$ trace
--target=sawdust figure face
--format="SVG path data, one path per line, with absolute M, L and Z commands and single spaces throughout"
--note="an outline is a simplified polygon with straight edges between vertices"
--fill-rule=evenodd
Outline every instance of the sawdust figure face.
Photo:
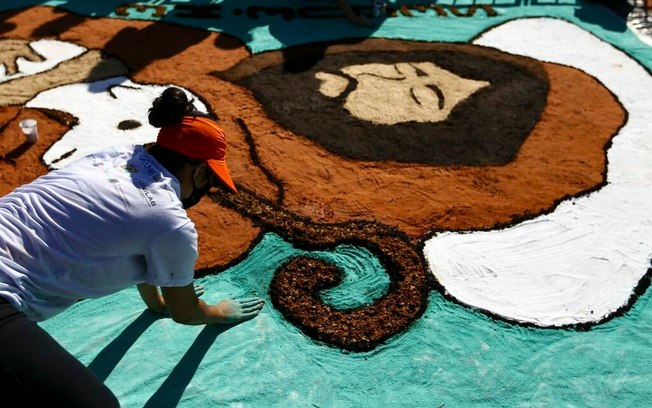
M 344 108 L 353 116 L 359 119 L 382 125 L 393 125 L 405 122 L 439 122 L 445 120 L 456 106 L 477 91 L 490 85 L 488 81 L 465 79 L 430 62 L 414 62 L 392 64 L 368 64 L 345 67 L 341 70 L 343 76 L 333 74 L 326 72 L 315 73 L 316 78 L 322 81 L 318 92 L 328 97 L 335 98 L 341 95 L 348 87 L 350 77 L 357 82 L 357 87 L 345 97 Z
M 328 47 L 323 58 L 301 73 L 286 71 L 282 53 L 272 52 L 255 55 L 216 76 L 244 87 L 271 119 L 261 125 L 249 124 L 259 159 L 283 188 L 280 199 L 284 208 L 318 222 L 344 222 L 373 219 L 397 227 L 417 241 L 433 230 L 490 229 L 551 210 L 560 199 L 596 188 L 604 181 L 604 147 L 624 121 L 624 110 L 605 87 L 584 72 L 576 69 L 469 44 L 444 44 L 372 39 L 357 44 L 335 43 Z M 298 47 L 291 54 L 301 59 L 302 47 Z
M 523 142 L 535 125 L 546 101 L 548 82 L 539 62 L 522 59 L 518 61 L 470 47 L 441 45 L 431 51 L 415 49 L 411 52 L 347 52 L 328 54 L 308 70 L 301 72 L 286 72 L 282 64 L 271 66 L 251 76 L 252 70 L 265 56 L 255 56 L 221 75 L 226 79 L 234 80 L 253 91 L 272 119 L 285 128 L 319 144 L 331 153 L 357 160 L 385 161 L 429 165 L 504 165 L 512 160 Z M 491 110 L 485 107 L 495 105 L 501 100 L 501 109 Z

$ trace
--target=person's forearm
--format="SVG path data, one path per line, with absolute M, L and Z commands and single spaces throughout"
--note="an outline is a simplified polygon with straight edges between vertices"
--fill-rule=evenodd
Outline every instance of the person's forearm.
M 186 325 L 223 324 L 228 324 L 245 321 L 256 316 L 263 306 L 264 302 L 261 298 L 235 299 L 226 299 L 214 304 L 208 304 L 197 297 L 193 284 L 182 287 L 161 287 L 164 300 L 171 317 L 176 322 Z
M 148 309 L 156 313 L 164 314 L 168 312 L 163 298 L 158 290 L 157 286 L 150 285 L 146 283 L 142 283 L 137 285 L 138 290 L 140 295 L 146 305 L 147 305 Z

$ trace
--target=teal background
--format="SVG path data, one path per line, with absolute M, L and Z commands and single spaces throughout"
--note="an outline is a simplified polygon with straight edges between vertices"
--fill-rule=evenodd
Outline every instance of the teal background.
M 268 234 L 243 262 L 224 272 L 200 280 L 206 287 L 205 301 L 216 301 L 225 297 L 261 296 L 268 302 L 257 318 L 224 331 L 218 328 L 182 326 L 144 311 L 137 290 L 129 289 L 103 299 L 82 301 L 61 315 L 45 322 L 41 325 L 101 377 L 127 407 L 207 406 L 278 407 L 441 407 L 549 407 L 649 407 L 651 360 L 652 309 L 649 294 L 642 296 L 626 314 L 585 332 L 580 331 L 527 328 L 496 321 L 478 312 L 445 300 L 437 291 L 430 294 L 428 310 L 410 329 L 368 353 L 348 353 L 313 341 L 284 319 L 272 305 L 267 292 L 274 271 L 290 257 L 305 253 L 294 248 L 276 235 Z M 344 245 L 329 253 L 312 253 L 344 266 L 345 272 L 366 281 L 365 288 L 349 284 L 347 298 L 369 299 L 367 292 L 383 292 L 387 282 L 363 267 L 377 262 L 368 251 Z
M 290 257 L 303 253 L 273 234 L 267 234 L 245 260 L 222 273 L 200 280 L 206 287 L 205 301 L 216 301 L 222 298 L 257 295 L 268 301 L 259 317 L 231 328 L 181 326 L 145 311 L 135 287 L 101 299 L 84 301 L 41 325 L 110 385 L 125 407 L 212 407 L 217 406 L 258 407 L 646 407 L 651 393 L 652 308 L 648 289 L 624 315 L 585 331 L 528 328 L 497 321 L 483 314 L 444 299 L 438 292 L 431 292 L 427 312 L 407 330 L 369 353 L 349 353 L 314 342 L 282 317 L 272 305 L 267 292 L 274 271 Z M 368 36 L 432 41 L 467 42 L 488 28 L 519 17 L 550 16 L 571 21 L 629 54 L 651 71 L 652 51 L 603 7 L 579 1 L 489 1 L 500 16 L 491 18 L 479 11 L 473 18 L 437 17 L 433 11 L 389 19 L 374 29 L 355 28 L 342 19 L 306 20 L 269 16 L 253 20 L 233 13 L 252 5 L 300 7 L 332 3 L 301 0 L 226 0 L 221 2 L 199 1 L 153 1 L 144 3 L 163 5 L 170 10 L 162 21 L 229 33 L 241 39 L 253 53 L 309 42 Z M 322 294 L 326 301 L 344 309 L 371 301 L 387 290 L 388 278 L 378 260 L 364 249 L 344 245 L 329 252 L 310 253 L 340 265 L 348 274 L 342 285 Z M 61 7 L 82 15 L 115 17 L 114 8 L 125 1 L 50 1 L 2 0 L 0 10 L 15 10 L 37 4 Z M 220 19 L 182 18 L 174 14 L 173 5 L 221 5 Z M 130 14 L 130 18 L 153 20 L 151 12 Z M 437 4 L 467 6 L 471 1 L 444 1 Z

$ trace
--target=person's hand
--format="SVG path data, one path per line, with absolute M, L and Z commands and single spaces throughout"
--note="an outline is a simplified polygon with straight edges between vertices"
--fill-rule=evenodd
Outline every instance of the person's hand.
M 259 298 L 249 298 L 245 299 L 229 299 L 223 300 L 215 305 L 219 312 L 222 318 L 222 323 L 226 323 L 228 324 L 242 322 L 256 317 L 264 305 L 264 300 Z

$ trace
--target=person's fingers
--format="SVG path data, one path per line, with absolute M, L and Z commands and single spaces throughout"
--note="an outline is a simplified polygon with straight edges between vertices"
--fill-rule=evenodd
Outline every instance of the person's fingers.
M 244 318 L 248 318 L 256 316 L 262 308 L 264 304 L 264 300 L 259 298 L 250 298 L 238 300 L 239 305 L 239 309 L 240 315 Z
M 243 319 L 249 319 L 255 317 L 259 314 L 260 310 L 255 310 L 257 311 L 253 311 L 245 313 L 244 313 L 241 315 Z
M 242 304 L 246 303 L 262 301 L 262 299 L 257 297 L 253 297 L 251 298 L 237 299 L 238 302 Z
M 239 302 L 240 306 L 243 307 L 255 307 L 260 305 L 261 307 L 264 302 L 262 299 L 257 299 L 259 300 L 253 300 L 245 302 Z
M 242 300 L 238 301 L 239 304 L 243 306 L 248 306 L 257 305 L 265 302 L 264 300 L 260 299 L 253 299 L 249 300 Z
M 204 285 L 200 284 L 193 284 L 195 292 L 197 296 L 201 296 L 205 293 L 205 289 Z
M 261 304 L 258 304 L 244 307 L 244 305 L 241 309 L 242 313 L 256 312 L 261 310 L 263 306 L 262 302 Z

